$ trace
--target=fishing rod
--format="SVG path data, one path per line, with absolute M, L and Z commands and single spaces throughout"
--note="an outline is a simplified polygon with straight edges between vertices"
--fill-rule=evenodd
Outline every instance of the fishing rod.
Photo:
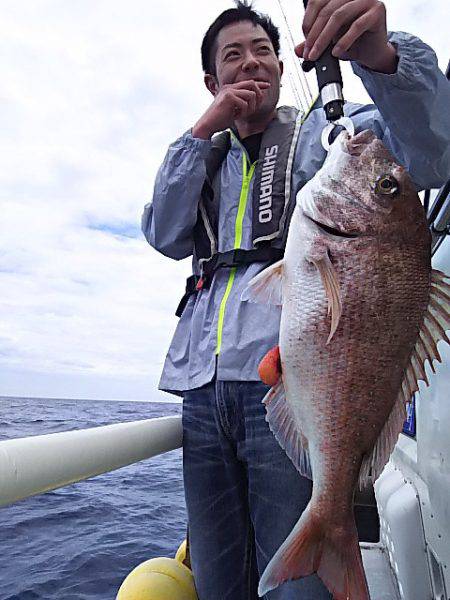
M 331 43 L 320 57 L 313 61 L 305 60 L 302 64 L 302 68 L 306 73 L 315 68 L 320 95 L 323 107 L 328 124 L 324 129 L 321 137 L 322 144 L 327 151 L 330 146 L 329 137 L 335 127 L 339 125 L 348 131 L 352 136 L 354 133 L 354 125 L 350 118 L 344 116 L 344 108 L 343 83 L 339 60 L 331 54 L 333 46 Z M 309 0 L 303 0 L 305 11 Z
M 286 46 L 291 49 L 290 56 L 297 80 L 300 85 L 302 93 L 299 91 L 289 69 L 290 81 L 294 96 L 297 95 L 300 100 L 299 107 L 300 105 L 304 113 L 307 112 L 309 106 L 313 104 L 313 96 L 307 79 L 305 73 L 301 68 L 295 54 L 295 48 L 296 44 L 291 29 L 285 10 L 283 6 L 282 0 L 278 0 L 278 4 L 287 29 L 285 36 Z
M 432 236 L 432 255 L 435 253 L 446 236 L 450 235 L 450 179 L 449 179 L 438 192 L 430 209 L 430 190 L 425 190 L 424 207 L 428 218 L 428 222 Z M 450 81 L 450 60 L 445 73 L 448 80 Z

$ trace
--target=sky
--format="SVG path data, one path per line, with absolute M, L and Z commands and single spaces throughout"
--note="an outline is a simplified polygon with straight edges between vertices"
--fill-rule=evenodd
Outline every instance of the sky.
M 212 101 L 203 84 L 199 48 L 204 31 L 220 12 L 232 6 L 231 1 L 211 0 L 153 2 L 138 0 L 1 0 L 0 58 L 0 395 L 128 400 L 170 401 L 176 398 L 157 390 L 159 376 L 176 322 L 174 313 L 191 268 L 189 259 L 177 262 L 161 256 L 148 245 L 139 229 L 143 205 L 151 200 L 154 178 L 169 144 L 194 124 Z M 388 29 L 413 32 L 436 50 L 442 71 L 446 68 L 450 54 L 448 45 L 450 8 L 448 0 L 387 0 Z M 285 0 L 283 4 L 295 42 L 301 42 L 302 5 L 299 1 Z M 353 101 L 369 101 L 361 84 L 346 64 L 343 70 L 345 97 Z M 285 38 L 285 24 L 276 1 L 258 0 L 254 8 L 270 14 Z M 281 104 L 294 103 L 289 78 L 284 77 Z M 283 58 L 291 71 L 294 67 L 288 44 L 283 45 Z M 310 85 L 315 91 L 315 74 L 310 75 Z

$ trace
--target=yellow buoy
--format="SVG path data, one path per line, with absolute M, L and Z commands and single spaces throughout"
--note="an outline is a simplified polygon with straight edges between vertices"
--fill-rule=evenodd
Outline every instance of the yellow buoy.
M 186 555 L 186 542 L 182 543 L 174 559 L 165 557 L 149 559 L 136 567 L 124 580 L 118 592 L 116 600 L 198 600 L 191 570 L 182 563 Z
M 176 560 L 182 563 L 186 560 L 187 550 L 187 540 L 184 540 L 178 549 L 175 556 L 175 560 Z

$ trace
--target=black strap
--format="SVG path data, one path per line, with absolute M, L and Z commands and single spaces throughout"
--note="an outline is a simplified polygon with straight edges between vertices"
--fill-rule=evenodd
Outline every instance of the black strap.
M 274 248 L 267 245 L 250 250 L 236 249 L 221 253 L 217 253 L 208 260 L 202 263 L 202 278 L 207 280 L 211 278 L 215 271 L 220 268 L 231 268 L 243 265 L 248 265 L 255 262 L 275 262 L 283 257 L 285 250 L 278 248 Z
M 215 176 L 227 154 L 231 146 L 231 136 L 229 131 L 223 131 L 212 138 L 212 145 L 206 160 L 206 170 L 207 178 L 212 185 Z
M 194 253 L 196 257 L 210 257 L 215 246 L 217 246 L 217 238 L 219 211 L 220 187 L 220 177 L 215 177 L 218 173 L 222 163 L 225 159 L 231 145 L 231 137 L 229 131 L 219 133 L 212 138 L 212 146 L 205 161 L 206 170 L 206 174 L 201 193 L 201 202 L 199 206 L 197 218 L 193 233 L 194 241 Z
M 181 299 L 175 313 L 176 317 L 181 317 L 182 314 L 190 296 L 197 291 L 197 287 L 200 277 L 196 276 L 197 275 L 193 275 L 186 279 L 186 284 L 185 293 Z
M 190 276 L 186 281 L 186 287 L 185 292 L 179 304 L 175 313 L 177 317 L 181 317 L 190 296 L 198 292 L 199 290 L 208 288 L 210 284 L 215 271 L 220 268 L 231 268 L 239 266 L 248 265 L 255 262 L 264 262 L 273 263 L 283 258 L 284 253 L 284 249 L 267 246 L 262 246 L 256 249 L 248 250 L 238 249 L 216 254 L 208 261 L 202 264 L 202 277 L 194 275 Z

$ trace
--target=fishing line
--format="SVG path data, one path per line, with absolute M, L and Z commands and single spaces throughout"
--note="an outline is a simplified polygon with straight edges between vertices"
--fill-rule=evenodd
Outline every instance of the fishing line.
M 285 70 L 288 74 L 290 86 L 294 95 L 296 102 L 298 108 L 304 113 L 307 108 L 308 108 L 308 104 L 305 105 L 306 99 L 300 92 L 297 84 L 292 72 L 292 70 L 287 63 L 287 62 L 293 58 L 291 52 L 288 52 L 285 58 L 284 63 L 286 68 Z M 286 44 L 286 47 L 289 47 L 289 41 L 285 33 L 284 36 L 284 40 Z
M 294 60 L 295 66 L 295 72 L 300 83 L 305 101 L 308 106 L 312 104 L 313 100 L 313 96 L 307 79 L 304 73 L 300 68 L 298 64 L 298 61 Z M 284 9 L 281 0 L 277 0 L 286 25 L 289 36 L 290 41 L 291 51 L 293 51 L 295 57 L 295 52 L 294 50 L 296 46 L 289 23 Z
M 300 110 L 304 113 L 305 111 L 305 107 L 302 101 L 296 85 L 291 72 L 292 71 L 288 71 L 288 74 L 290 86 L 293 93 L 294 98 L 297 108 L 302 109 Z

